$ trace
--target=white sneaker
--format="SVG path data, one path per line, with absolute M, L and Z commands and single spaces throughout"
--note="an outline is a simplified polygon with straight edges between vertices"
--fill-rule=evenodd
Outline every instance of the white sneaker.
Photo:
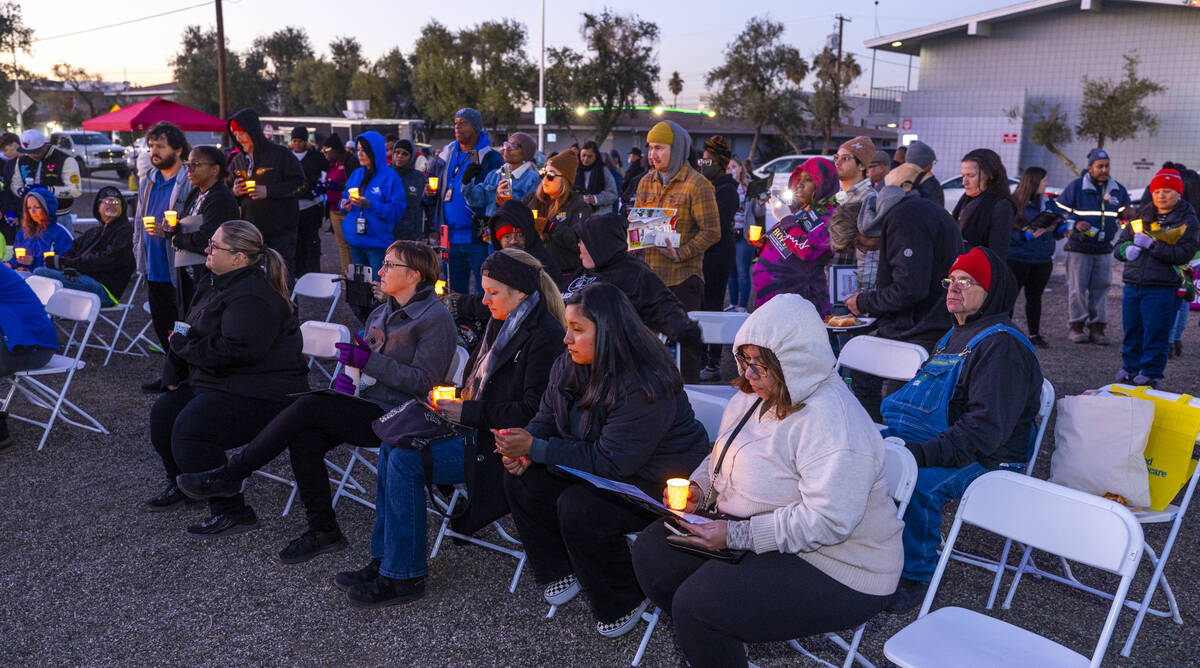
M 609 638 L 615 638 L 623 635 L 635 628 L 649 604 L 648 599 L 644 599 L 638 606 L 628 613 L 615 621 L 606 623 L 602 622 L 597 622 L 597 631 L 603 636 Z
M 546 602 L 553 606 L 560 606 L 572 600 L 580 591 L 580 585 L 576 577 L 572 574 L 555 581 L 546 586 L 544 590 L 544 598 Z
M 719 381 L 721 378 L 720 368 L 716 366 L 707 366 L 699 371 L 699 379 L 702 381 Z

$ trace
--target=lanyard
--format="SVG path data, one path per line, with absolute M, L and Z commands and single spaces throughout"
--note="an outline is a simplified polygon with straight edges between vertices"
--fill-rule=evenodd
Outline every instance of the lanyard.
M 763 400 L 759 397 L 747 411 L 730 435 L 726 442 L 725 446 L 719 456 L 712 475 L 712 481 L 708 491 L 699 507 L 702 510 L 709 510 L 710 504 L 715 507 L 715 495 L 716 482 L 720 474 L 724 459 L 736 437 L 740 432 Z

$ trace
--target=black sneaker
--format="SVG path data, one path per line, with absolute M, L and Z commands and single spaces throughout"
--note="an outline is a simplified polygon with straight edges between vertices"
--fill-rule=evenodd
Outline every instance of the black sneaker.
M 338 528 L 333 530 L 323 532 L 310 529 L 303 534 L 278 553 L 279 560 L 285 564 L 295 564 L 307 561 L 321 554 L 333 552 L 346 548 L 348 542 Z
M 176 484 L 182 492 L 193 498 L 202 500 L 215 497 L 230 497 L 235 496 L 243 491 L 244 479 L 238 479 L 228 474 L 225 465 L 214 469 L 197 473 L 183 473 L 176 477 Z
M 163 384 L 161 379 L 157 379 L 140 385 L 143 393 L 152 394 L 163 393 L 167 391 L 166 387 Z
M 184 503 L 190 504 L 195 502 L 184 494 L 175 484 L 168 484 L 168 486 L 157 496 L 145 502 L 146 509 L 155 512 L 159 512 L 169 510 L 179 504 Z
M 340 572 L 335 575 L 335 585 L 343 591 L 347 591 L 350 587 L 371 582 L 378 576 L 381 562 L 379 559 L 371 559 L 367 565 L 363 568 L 355 571 L 350 571 Z
M 213 516 L 201 524 L 192 525 L 187 528 L 187 532 L 194 537 L 202 539 L 208 539 L 239 534 L 254 530 L 259 528 L 259 522 L 252 508 L 247 507 L 243 512 L 235 515 L 222 513 Z
M 0 410 L 0 454 L 5 454 L 9 452 L 14 448 L 14 444 L 10 435 L 7 424 L 7 413 Z
M 414 601 L 424 596 L 425 590 L 424 577 L 405 579 L 394 579 L 378 574 L 373 580 L 362 584 L 352 586 L 346 589 L 346 594 L 351 603 L 357 607 L 370 608 L 380 608 Z
M 885 607 L 885 611 L 896 614 L 903 614 L 909 612 L 921 605 L 929 588 L 929 584 L 901 577 L 897 590 L 889 599 Z
M 1039 334 L 1034 334 L 1029 337 L 1029 341 L 1035 346 L 1039 348 L 1048 348 L 1049 346 L 1048 341 L 1043 337 Z

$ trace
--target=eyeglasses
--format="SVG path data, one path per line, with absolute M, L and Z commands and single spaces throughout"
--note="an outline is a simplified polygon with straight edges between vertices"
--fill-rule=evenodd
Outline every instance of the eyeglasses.
M 854 155 L 836 155 L 834 159 L 836 163 L 851 161 L 855 160 Z
M 231 248 L 222 247 L 217 245 L 210 239 L 207 244 L 207 247 L 210 251 L 214 251 L 218 250 L 227 252 L 233 254 L 239 252 Z
M 506 150 L 521 150 L 521 145 L 505 141 L 502 145 L 502 148 Z
M 214 166 L 217 164 L 212 162 L 206 162 L 191 161 L 183 163 L 189 170 L 193 170 L 199 167 L 206 166 Z
M 119 198 L 113 197 L 108 197 L 101 199 L 100 203 L 103 205 L 114 206 L 118 206 L 122 205 L 123 201 Z
M 953 286 L 957 287 L 959 291 L 964 292 L 974 286 L 981 286 L 981 284 L 969 278 L 960 278 L 956 279 L 950 278 L 946 278 L 941 280 L 941 285 L 948 290 Z
M 757 362 L 753 362 L 741 352 L 734 353 L 734 358 L 737 364 L 739 370 L 739 374 L 743 374 L 752 369 L 756 378 L 763 378 L 767 376 L 769 372 L 768 367 L 764 364 Z
M 541 175 L 543 180 L 552 181 L 562 176 L 561 174 L 556 174 L 544 171 Z
M 714 162 L 710 159 L 704 159 L 702 158 L 697 160 L 697 165 L 702 167 L 707 166 L 711 166 Z
M 396 268 L 412 268 L 405 264 L 390 262 L 386 260 L 382 262 L 381 271 L 386 270 L 390 270 Z

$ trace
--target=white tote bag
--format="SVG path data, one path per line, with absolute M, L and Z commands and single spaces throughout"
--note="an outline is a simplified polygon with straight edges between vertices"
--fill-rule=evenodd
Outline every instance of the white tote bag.
M 1128 505 L 1134 507 L 1147 507 L 1150 503 L 1149 483 L 1144 453 L 1154 416 L 1153 403 L 1130 397 L 1110 396 L 1069 396 L 1058 400 L 1055 433 L 1055 450 L 1052 457 L 1050 481 L 1096 495 L 1117 494 L 1125 498 Z

